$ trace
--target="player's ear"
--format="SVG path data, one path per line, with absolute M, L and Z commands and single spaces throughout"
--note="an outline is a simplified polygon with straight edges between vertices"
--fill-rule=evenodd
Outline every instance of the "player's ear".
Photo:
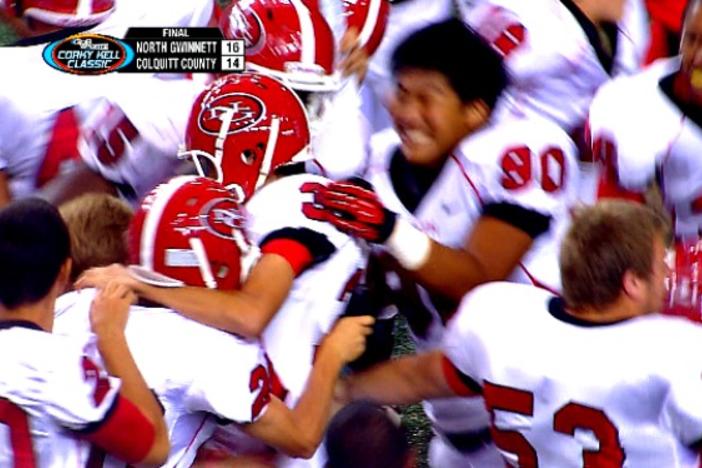
M 72 268 L 72 260 L 69 256 L 65 261 L 61 267 L 58 276 L 56 280 L 56 286 L 58 286 L 59 294 L 67 290 L 71 284 L 70 283 L 70 276 Z
M 638 303 L 646 300 L 647 285 L 647 281 L 641 278 L 634 272 L 630 270 L 627 270 L 622 277 L 622 289 L 624 292 L 633 302 Z
M 477 99 L 463 104 L 463 114 L 464 122 L 468 129 L 472 130 L 480 127 L 488 121 L 490 114 L 490 107 L 481 99 Z

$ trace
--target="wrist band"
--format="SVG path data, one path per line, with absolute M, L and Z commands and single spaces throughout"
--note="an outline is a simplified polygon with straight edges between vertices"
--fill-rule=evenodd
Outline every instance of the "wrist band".
M 402 266 L 409 270 L 418 270 L 425 264 L 429 256 L 431 248 L 431 240 L 425 233 L 415 227 L 408 221 L 398 216 L 395 226 L 385 245 L 389 253 L 395 257 Z
M 261 254 L 276 254 L 282 256 L 290 265 L 296 277 L 308 266 L 312 263 L 313 258 L 308 248 L 301 243 L 291 239 L 274 239 L 265 243 L 261 248 Z

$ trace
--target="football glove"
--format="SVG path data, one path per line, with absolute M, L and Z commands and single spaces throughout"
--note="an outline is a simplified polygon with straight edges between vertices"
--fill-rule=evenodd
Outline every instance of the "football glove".
M 374 243 L 384 243 L 390 236 L 395 226 L 397 215 L 384 207 L 369 183 L 359 177 L 331 183 L 315 195 L 315 203 L 323 207 L 327 214 L 326 220 L 334 225 L 337 229 L 352 236 L 361 238 Z

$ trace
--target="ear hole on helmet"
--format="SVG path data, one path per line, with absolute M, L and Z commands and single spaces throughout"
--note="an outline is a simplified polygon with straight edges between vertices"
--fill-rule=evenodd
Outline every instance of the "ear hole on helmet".
M 255 162 L 256 158 L 255 152 L 250 149 L 244 149 L 241 156 L 243 162 L 248 165 L 252 165 Z
M 266 11 L 267 20 L 272 21 L 274 17 L 273 10 L 270 8 L 269 7 Z
M 225 278 L 229 273 L 229 268 L 227 265 L 223 264 L 218 264 L 220 265 L 216 265 L 216 277 L 222 279 L 220 278 Z
M 256 146 L 259 151 L 264 151 L 265 149 L 265 144 L 261 142 L 258 142 Z

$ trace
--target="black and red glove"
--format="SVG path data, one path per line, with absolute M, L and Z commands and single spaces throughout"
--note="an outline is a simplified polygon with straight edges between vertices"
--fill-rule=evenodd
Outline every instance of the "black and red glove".
M 369 183 L 359 178 L 353 178 L 345 181 L 333 182 L 315 194 L 315 204 L 322 207 L 326 214 L 326 220 L 331 223 L 339 230 L 352 236 L 361 238 L 373 243 L 384 243 L 392 233 L 396 222 L 397 215 L 384 207 Z

